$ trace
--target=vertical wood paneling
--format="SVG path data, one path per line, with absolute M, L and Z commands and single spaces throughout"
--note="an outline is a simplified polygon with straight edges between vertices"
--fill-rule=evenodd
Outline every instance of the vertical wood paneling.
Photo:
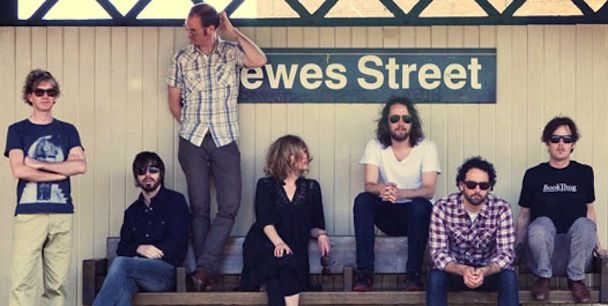
M 494 189 L 495 193 L 509 200 L 513 203 L 511 195 L 511 177 L 510 173 L 511 153 L 511 126 L 510 122 L 511 112 L 511 103 L 513 103 L 513 91 L 512 80 L 520 76 L 513 75 L 512 44 L 512 27 L 498 27 L 496 36 L 497 58 L 497 69 L 502 77 L 497 77 L 497 92 L 500 96 L 497 99 L 495 107 L 496 134 L 491 136 L 493 142 L 489 144 L 496 148 L 494 164 L 496 169 L 498 179 L 497 184 Z M 520 111 L 518 116 L 523 116 Z
M 430 107 L 430 114 L 431 118 L 430 127 L 430 139 L 437 145 L 439 162 L 444 175 L 439 176 L 436 187 L 435 198 L 436 199 L 448 194 L 448 186 L 452 186 L 448 182 L 452 181 L 450 176 L 452 169 L 449 168 L 453 165 L 448 164 L 448 152 L 455 148 L 447 148 L 448 127 L 447 110 L 448 106 L 444 104 L 432 104 Z M 431 26 L 431 47 L 436 48 L 447 48 L 447 37 L 448 27 L 444 26 Z
M 126 144 L 127 140 L 126 135 L 127 128 L 126 124 L 127 118 L 127 111 L 126 107 L 127 103 L 126 89 L 127 79 L 127 41 L 126 28 L 118 27 L 113 27 L 111 31 L 111 111 L 113 115 L 110 119 L 112 123 L 110 127 L 112 143 Z M 125 154 L 125 145 L 115 147 L 110 153 L 110 157 L 113 162 L 111 165 L 110 190 L 110 212 L 109 221 L 110 235 L 119 235 L 120 227 L 122 223 L 125 206 L 125 190 L 132 187 L 132 175 L 125 170 L 131 157 Z
M 15 121 L 15 112 L 16 108 L 25 106 L 17 89 L 19 82 L 15 79 L 16 51 L 16 40 L 15 36 L 16 32 L 14 27 L 0 27 L 0 66 L 2 69 L 0 75 L 0 82 L 5 90 L 0 115 L 0 143 L 6 143 L 6 131 L 9 125 Z M 0 230 L 5 238 L 0 243 L 0 258 L 4 258 L 0 266 L 5 272 L 0 274 L 0 300 L 3 304 L 7 304 L 7 300 L 10 288 L 10 258 L 12 258 L 13 232 L 13 222 L 14 206 L 16 202 L 15 193 L 16 181 L 13 177 L 8 162 L 5 161 L 0 164 L 0 183 L 3 189 L 0 195 L 0 201 L 5 204 L 0 206 L 0 223 Z
M 95 140 L 97 136 L 95 128 L 95 27 L 81 27 L 79 31 L 78 79 L 71 86 L 77 86 L 78 98 L 66 105 L 74 108 L 76 117 L 67 119 L 78 127 L 78 128 L 87 157 L 91 162 L 103 157 L 95 154 Z M 83 240 L 85 246 L 90 246 L 88 240 L 94 229 L 91 225 L 92 219 L 89 214 L 80 214 L 79 210 L 88 211 L 94 210 L 95 198 L 95 167 L 90 162 L 86 175 L 78 176 L 72 183 L 72 193 L 76 210 L 75 219 L 76 228 L 72 238 L 76 242 L 75 247 Z M 75 293 L 80 287 L 82 273 L 78 273 L 76 278 L 71 278 L 70 291 Z M 86 258 L 75 248 L 72 256 L 78 263 Z M 80 270 L 80 265 L 76 265 L 72 270 Z
M 605 136 L 608 132 L 608 105 L 606 102 L 608 98 L 608 88 L 606 78 L 608 71 L 608 61 L 606 25 L 593 25 L 593 49 L 592 53 L 593 59 L 593 95 L 592 99 L 593 103 L 593 115 L 591 119 L 593 123 L 592 133 L 586 132 L 593 140 L 593 155 L 592 164 L 594 169 L 596 194 L 596 210 L 599 215 L 598 220 L 607 220 L 608 210 L 606 203 L 607 198 L 606 192 L 602 192 L 608 184 L 608 165 L 607 161 L 608 151 L 608 143 L 605 139 Z M 604 237 L 604 243 L 607 230 L 606 223 L 599 221 L 598 228 L 599 237 Z
M 497 48 L 497 103 L 485 105 L 453 104 L 417 104 L 427 137 L 438 145 L 442 170 L 435 198 L 455 191 L 453 183 L 456 170 L 464 158 L 480 154 L 496 166 L 499 178 L 495 193 L 509 200 L 516 211 L 522 176 L 526 169 L 547 159 L 546 146 L 539 141 L 542 128 L 548 119 L 559 114 L 574 117 L 583 135 L 575 150 L 575 159 L 594 166 L 598 220 L 605 220 L 608 215 L 605 187 L 608 183 L 608 145 L 603 139 L 608 131 L 607 115 L 608 35 L 606 25 L 525 26 L 341 27 L 251 27 L 240 29 L 263 48 L 461 48 Z M 145 149 L 159 152 L 167 167 L 166 182 L 168 187 L 186 193 L 186 183 L 177 159 L 178 123 L 170 115 L 167 105 L 166 73 L 172 54 L 188 44 L 182 29 L 175 27 L 97 27 L 0 27 L 0 82 L 6 90 L 0 121 L 5 127 L 30 115 L 32 109 L 21 101 L 20 92 L 25 75 L 33 68 L 49 69 L 59 80 L 63 90 L 53 114 L 58 118 L 76 124 L 86 150 L 89 168 L 88 173 L 73 180 L 76 209 L 73 260 L 69 305 L 79 305 L 80 263 L 83 258 L 102 256 L 105 249 L 105 235 L 118 235 L 124 210 L 137 196 L 130 168 L 134 154 Z M 254 219 L 253 201 L 256 180 L 263 176 L 266 150 L 272 141 L 286 133 L 301 135 L 307 143 L 314 158 L 308 176 L 319 180 L 322 187 L 327 227 L 331 234 L 352 235 L 352 204 L 354 198 L 363 188 L 363 167 L 358 163 L 367 141 L 374 137 L 375 123 L 381 104 L 261 104 L 240 104 L 241 148 L 243 183 L 243 200 L 233 235 L 244 235 Z M 10 221 L 14 208 L 15 182 L 6 163 L 2 163 L 0 179 L 4 183 L 3 202 L 0 217 Z M 0 276 L 0 301 L 8 299 L 9 272 Z M 11 258 L 12 239 L 5 239 L 0 245 L 0 257 Z M 606 225 L 599 221 L 599 237 L 606 246 Z M 0 228 L 9 238 L 12 232 L 12 222 L 4 222 Z M 9 260 L 0 264 L 0 270 L 9 271 L 11 264 Z

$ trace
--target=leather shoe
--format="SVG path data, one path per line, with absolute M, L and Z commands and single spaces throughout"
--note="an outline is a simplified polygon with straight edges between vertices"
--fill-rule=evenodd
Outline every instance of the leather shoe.
M 588 288 L 582 280 L 576 281 L 575 281 L 568 279 L 568 287 L 571 291 L 575 298 L 578 303 L 589 303 L 590 301 L 590 292 Z
M 189 275 L 188 287 L 189 291 L 201 292 L 206 291 L 212 291 L 215 285 L 210 274 L 203 270 L 198 270 L 193 273 Z
M 547 299 L 549 295 L 550 283 L 550 278 L 548 278 L 538 277 L 538 278 L 533 287 L 533 295 L 535 299 L 539 301 L 543 301 Z

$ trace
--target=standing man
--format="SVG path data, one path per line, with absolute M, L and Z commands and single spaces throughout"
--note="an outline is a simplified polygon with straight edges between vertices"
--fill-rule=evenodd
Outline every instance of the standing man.
M 169 108 L 174 118 L 181 123 L 178 157 L 186 177 L 192 217 L 192 231 L 193 247 L 197 263 L 197 269 L 191 276 L 196 289 L 200 291 L 211 288 L 213 284 L 210 277 L 217 272 L 224 244 L 230 233 L 240 204 L 241 192 L 240 153 L 236 142 L 239 135 L 237 98 L 239 90 L 240 71 L 241 67 L 260 67 L 266 63 L 266 56 L 252 41 L 232 26 L 225 12 L 219 13 L 209 4 L 199 4 L 192 7 L 186 21 L 185 27 L 191 44 L 174 56 L 168 75 Z M 210 219 L 210 178 L 212 174 L 217 192 L 218 213 L 212 223 Z
M 48 71 L 34 70 L 28 74 L 23 87 L 23 100 L 32 107 L 32 113 L 29 118 L 15 123 L 8 127 L 7 142 L 4 153 L 9 159 L 13 176 L 18 179 L 17 192 L 17 206 L 15 211 L 14 224 L 12 275 L 12 283 L 8 306 L 24 306 L 39 305 L 37 278 L 42 274 L 44 284 L 42 298 L 47 305 L 59 306 L 65 305 L 69 278 L 73 212 L 74 208 L 72 201 L 70 186 L 70 176 L 85 173 L 86 167 L 84 151 L 76 128 L 71 124 L 53 118 L 51 110 L 60 94 L 59 83 Z
M 353 291 L 369 291 L 373 285 L 375 225 L 386 234 L 392 236 L 408 236 L 407 273 L 405 288 L 409 291 L 424 290 L 420 277 L 421 267 L 428 237 L 428 228 L 432 205 L 430 200 L 433 196 L 440 168 L 435 144 L 424 138 L 418 113 L 413 104 L 406 98 L 393 98 L 384 106 L 377 127 L 377 139 L 370 140 L 360 161 L 365 167 L 365 191 L 356 197 L 354 205 L 354 214 L 357 266 L 358 270 Z M 405 254 L 395 254 L 400 257 Z
M 496 182 L 495 170 L 492 164 L 478 157 L 474 157 L 467 160 L 458 170 L 456 181 L 460 193 L 454 193 L 439 200 L 433 208 L 430 227 L 430 248 L 434 267 L 430 273 L 427 295 L 427 306 L 447 306 L 447 291 L 477 290 L 484 291 L 498 291 L 498 306 L 519 306 L 517 278 L 512 266 L 514 251 L 515 234 L 510 203 L 490 193 Z
M 141 152 L 134 159 L 132 168 L 135 185 L 141 189 L 141 193 L 138 199 L 129 206 L 125 212 L 118 247 L 116 252 L 118 256 L 113 261 L 100 292 L 94 302 L 93 306 L 130 306 L 133 295 L 141 290 L 155 292 L 173 290 L 176 283 L 176 267 L 182 263 L 186 255 L 188 245 L 189 213 L 184 196 L 177 192 L 164 187 L 165 166 L 162 160 L 155 152 Z
M 601 250 L 597 237 L 593 170 L 590 166 L 582 164 L 570 159 L 579 137 L 579 132 L 573 120 L 568 117 L 555 117 L 546 124 L 541 138 L 548 148 L 549 161 L 526 170 L 519 200 L 520 210 L 517 223 L 517 249 L 521 249 L 527 238 L 527 246 L 531 254 L 530 268 L 538 278 L 533 288 L 533 294 L 536 300 L 547 300 L 549 293 L 549 287 L 554 267 L 561 264 L 567 266 L 568 285 L 578 303 L 589 303 L 591 293 L 583 281 L 585 268 L 591 261 L 594 249 Z M 569 254 L 557 262 L 554 256 L 554 251 L 559 248 Z M 557 236 L 565 236 L 566 245 L 558 246 L 555 242 Z

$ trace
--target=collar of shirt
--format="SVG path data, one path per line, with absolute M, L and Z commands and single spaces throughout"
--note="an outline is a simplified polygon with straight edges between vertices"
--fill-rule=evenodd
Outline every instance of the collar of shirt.
M 489 211 L 489 206 L 497 199 L 493 194 L 489 193 L 479 213 L 478 220 L 480 216 L 485 219 L 490 218 Z M 455 202 L 457 206 L 455 213 L 456 216 L 463 217 L 468 215 L 465 207 L 464 200 L 464 196 L 460 192 L 455 198 Z
M 139 194 L 138 200 L 138 204 L 143 206 L 143 208 L 152 207 L 157 207 L 159 202 L 163 202 L 160 200 L 163 199 L 166 193 L 166 190 L 162 184 L 157 194 L 152 198 L 151 199 L 149 207 L 145 204 L 145 200 L 143 194 L 143 192 Z

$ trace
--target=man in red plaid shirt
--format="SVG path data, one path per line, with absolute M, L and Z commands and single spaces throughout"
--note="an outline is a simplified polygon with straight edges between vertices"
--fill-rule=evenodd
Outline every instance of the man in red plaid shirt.
M 510 204 L 490 192 L 496 182 L 495 170 L 492 164 L 479 157 L 474 157 L 465 161 L 458 171 L 456 179 L 457 186 L 460 191 L 438 200 L 433 209 L 430 225 L 429 241 L 434 267 L 430 273 L 427 287 L 427 306 L 447 305 L 447 291 L 477 290 L 482 291 L 498 291 L 497 306 L 519 305 L 517 278 L 512 266 L 514 255 L 515 232 Z

